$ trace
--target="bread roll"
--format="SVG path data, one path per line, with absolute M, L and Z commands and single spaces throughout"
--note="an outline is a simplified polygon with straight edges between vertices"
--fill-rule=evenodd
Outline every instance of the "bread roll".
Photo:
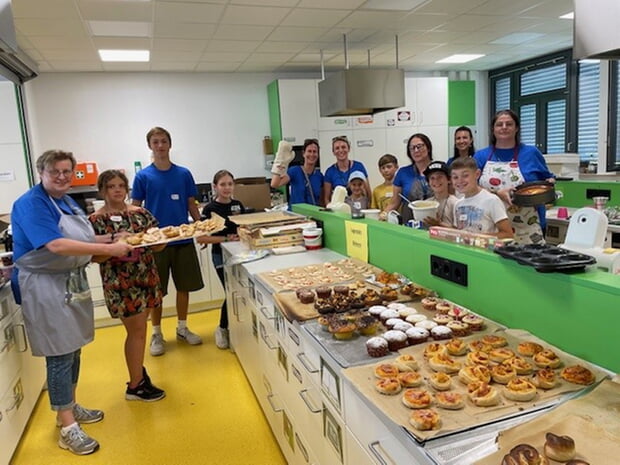
M 576 453 L 574 440 L 570 437 L 565 435 L 561 436 L 556 435 L 548 431 L 545 436 L 546 439 L 544 447 L 544 452 L 547 457 L 554 460 L 564 462 L 573 459 Z
M 549 465 L 549 461 L 545 456 L 540 454 L 535 448 L 528 444 L 519 444 L 512 449 L 502 460 L 501 465 Z
M 435 429 L 438 429 L 441 423 L 440 417 L 438 413 L 432 409 L 418 409 L 420 410 L 415 410 L 411 413 L 409 421 L 416 429 L 423 431 Z

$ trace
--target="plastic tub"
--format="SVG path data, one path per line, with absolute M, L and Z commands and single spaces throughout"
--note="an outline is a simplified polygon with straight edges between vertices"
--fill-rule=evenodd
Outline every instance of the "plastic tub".
M 302 231 L 305 246 L 307 250 L 314 250 L 322 248 L 322 238 L 323 230 L 320 228 L 307 228 Z
M 360 212 L 364 214 L 365 218 L 379 220 L 380 209 L 362 209 Z
M 423 221 L 427 217 L 434 217 L 436 216 L 439 203 L 435 201 L 425 200 L 419 200 L 408 203 L 408 207 L 412 210 L 414 219 L 417 221 Z

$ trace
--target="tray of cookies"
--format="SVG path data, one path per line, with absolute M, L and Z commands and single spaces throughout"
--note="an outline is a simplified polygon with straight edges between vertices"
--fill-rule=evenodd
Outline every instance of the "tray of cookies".
M 213 213 L 209 219 L 196 221 L 190 224 L 182 224 L 178 226 L 168 226 L 160 228 L 156 227 L 151 228 L 144 232 L 130 235 L 118 240 L 122 240 L 135 248 L 142 247 L 153 246 L 213 234 L 221 231 L 225 229 L 225 219 L 217 214 Z
M 343 373 L 362 394 L 386 414 L 391 420 L 407 429 L 418 442 L 423 443 L 427 440 L 455 434 L 472 428 L 548 407 L 562 401 L 565 395 L 583 390 L 605 378 L 606 373 L 522 331 L 506 330 L 491 333 L 420 343 L 400 350 L 389 359 L 382 359 L 370 364 L 347 368 Z M 418 375 L 413 383 L 403 382 L 401 373 L 414 370 Z M 402 364 L 403 356 L 409 360 L 408 367 Z
M 512 463 L 508 460 L 518 461 L 523 457 L 538 458 L 540 463 L 547 463 L 551 465 L 566 463 L 577 465 L 615 463 L 614 457 L 620 456 L 620 423 L 617 416 L 617 405 L 620 405 L 620 384 L 605 379 L 591 391 L 580 397 L 569 400 L 556 408 L 528 421 L 500 433 L 497 438 L 497 451 L 475 462 L 476 465 L 493 465 L 501 463 Z

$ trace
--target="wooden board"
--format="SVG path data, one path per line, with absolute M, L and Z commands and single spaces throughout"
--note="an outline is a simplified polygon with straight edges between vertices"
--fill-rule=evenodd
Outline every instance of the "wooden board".
M 466 399 L 465 409 L 459 410 L 446 410 L 430 406 L 440 414 L 442 421 L 441 429 L 428 431 L 418 431 L 409 422 L 410 411 L 402 402 L 402 392 L 393 396 L 382 395 L 375 390 L 374 364 L 345 369 L 343 373 L 361 393 L 387 415 L 395 423 L 404 427 L 421 442 L 434 437 L 438 437 L 486 424 L 504 418 L 535 410 L 558 401 L 561 395 L 586 389 L 585 387 L 560 380 L 559 385 L 548 391 L 538 390 L 536 397 L 530 402 L 517 402 L 508 400 L 501 396 L 502 386 L 492 382 L 492 386 L 499 388 L 501 400 L 499 405 L 491 407 L 477 407 L 467 399 L 467 388 L 453 375 L 452 390 L 461 393 Z M 562 360 L 564 366 L 579 363 L 591 369 L 597 377 L 598 382 L 607 375 L 585 362 L 550 345 L 521 330 L 508 330 L 495 333 L 506 337 L 509 343 L 508 347 L 516 351 L 518 343 L 525 340 L 537 342 L 554 351 Z M 431 394 L 435 392 L 427 380 L 432 371 L 424 360 L 423 352 L 428 343 L 404 348 L 399 352 L 413 355 L 420 364 L 419 372 L 424 376 L 424 384 L 419 389 L 427 389 Z M 463 339 L 468 342 L 478 338 L 477 334 Z M 465 356 L 453 357 L 464 364 Z
M 240 226 L 256 226 L 271 223 L 279 223 L 283 224 L 287 222 L 305 221 L 306 217 L 288 212 L 275 211 L 273 212 L 261 212 L 237 215 L 231 216 L 229 219 L 236 224 Z
M 620 455 L 620 384 L 605 379 L 601 384 L 584 396 L 570 400 L 541 416 L 500 433 L 498 437 L 498 451 L 476 462 L 476 465 L 495 465 L 501 463 L 503 457 L 516 445 L 524 443 L 535 447 L 541 454 L 544 450 L 545 434 L 551 432 L 557 435 L 569 435 L 575 442 L 576 458 L 584 459 L 593 465 L 618 463 Z M 550 465 L 561 464 L 550 459 Z

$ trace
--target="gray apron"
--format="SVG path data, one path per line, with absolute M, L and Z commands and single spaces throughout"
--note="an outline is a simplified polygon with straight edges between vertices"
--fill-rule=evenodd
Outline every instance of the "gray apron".
M 64 355 L 75 351 L 94 339 L 94 310 L 85 270 L 92 256 L 63 256 L 51 252 L 45 247 L 25 254 L 15 262 L 19 270 L 18 279 L 22 297 L 22 308 L 25 324 L 33 355 L 38 356 Z M 58 225 L 63 237 L 86 242 L 94 242 L 95 234 L 89 221 L 81 214 L 65 214 L 50 197 L 51 202 L 61 214 Z

